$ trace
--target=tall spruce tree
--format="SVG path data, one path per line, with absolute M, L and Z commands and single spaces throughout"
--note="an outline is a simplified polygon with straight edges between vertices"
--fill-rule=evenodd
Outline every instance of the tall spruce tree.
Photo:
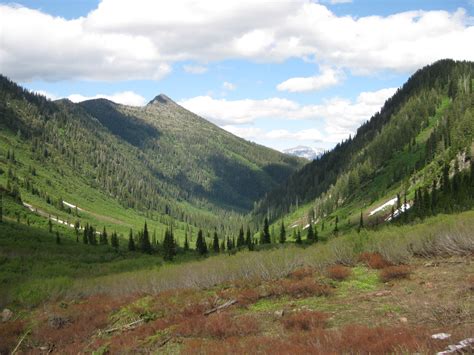
M 185 231 L 185 237 L 184 246 L 184 250 L 187 251 L 189 250 L 189 246 L 188 235 L 187 231 Z
M 143 233 L 142 233 L 140 249 L 143 253 L 151 254 L 153 250 L 150 242 L 149 235 L 149 234 L 146 221 L 145 220 L 144 226 Z
M 237 248 L 240 248 L 244 246 L 245 245 L 245 241 L 243 225 L 242 225 L 239 231 L 239 234 L 237 240 Z
M 217 230 L 214 230 L 213 241 L 213 249 L 214 253 L 219 253 L 220 251 L 219 241 L 218 237 Z
M 270 244 L 271 242 L 271 236 L 269 230 L 269 222 L 267 217 L 265 217 L 264 222 L 263 232 L 261 240 L 261 244 Z
M 252 251 L 254 249 L 253 246 L 252 236 L 251 233 L 250 228 L 251 227 L 247 226 L 246 236 L 246 240 L 245 242 L 248 249 L 248 250 Z
M 313 224 L 311 223 L 309 223 L 307 234 L 307 243 L 310 244 L 314 243 L 314 235 Z
M 200 229 L 199 229 L 196 241 L 196 251 L 201 255 L 206 255 L 208 252 L 208 250 L 206 242 L 203 235 L 203 231 Z
M 364 227 L 363 212 L 361 209 L 359 223 L 357 231 L 358 231 L 359 234 L 360 232 Z
M 108 243 L 108 237 L 106 229 L 106 228 L 104 225 L 103 231 L 100 236 L 100 244 L 103 245 L 107 245 Z
M 282 245 L 283 244 L 286 242 L 286 232 L 283 220 L 282 219 L 280 229 L 279 241 Z
M 119 241 L 117 233 L 114 231 L 111 236 L 111 245 L 114 249 L 118 250 L 119 246 Z
M 296 244 L 302 244 L 302 242 L 301 233 L 299 229 L 298 230 L 296 234 Z
M 173 233 L 172 230 L 167 228 L 165 232 L 165 234 L 163 242 L 163 248 L 162 246 L 163 252 L 163 256 L 164 260 L 170 261 L 174 260 L 173 259 L 176 254 L 176 246 Z
M 131 228 L 129 234 L 128 246 L 128 250 L 130 251 L 134 251 L 136 250 L 135 243 L 133 235 L 133 232 Z
M 338 224 L 339 220 L 338 216 L 336 214 L 335 220 L 334 229 L 333 231 L 335 235 L 337 235 L 339 230 L 338 228 Z
M 56 231 L 56 244 L 61 244 L 60 236 L 59 231 Z

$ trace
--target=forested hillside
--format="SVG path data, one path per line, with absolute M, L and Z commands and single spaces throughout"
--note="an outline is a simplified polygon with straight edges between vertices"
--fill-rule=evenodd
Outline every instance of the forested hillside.
M 0 125 L 3 144 L 0 151 L 0 182 L 7 190 L 27 194 L 61 210 L 63 199 L 83 199 L 87 194 L 101 196 L 103 201 L 117 201 L 124 209 L 129 209 L 147 216 L 168 216 L 175 220 L 209 229 L 216 227 L 223 228 L 223 222 L 240 226 L 241 213 L 251 209 L 255 200 L 284 180 L 305 162 L 240 139 L 182 108 L 163 95 L 159 96 L 144 108 L 134 108 L 115 104 L 105 100 L 97 100 L 76 104 L 66 100 L 52 102 L 41 96 L 28 92 L 6 78 L 0 77 Z M 70 186 L 65 196 L 61 196 L 66 185 Z
M 290 219 L 301 218 L 301 224 L 305 225 L 306 221 L 319 222 L 329 221 L 333 226 L 337 219 L 341 224 L 357 226 L 360 220 L 373 216 L 367 208 L 383 198 L 398 196 L 397 208 L 406 201 L 407 205 L 420 204 L 420 194 L 425 196 L 425 206 L 434 190 L 436 205 L 429 213 L 446 210 L 438 205 L 447 206 L 450 211 L 470 208 L 473 198 L 467 196 L 463 201 L 454 197 L 464 194 L 457 192 L 453 195 L 447 186 L 454 185 L 454 189 L 469 185 L 469 173 L 459 173 L 470 166 L 474 130 L 474 104 L 473 85 L 474 63 L 442 60 L 417 71 L 385 104 L 382 109 L 358 129 L 355 136 L 339 144 L 331 151 L 326 153 L 291 176 L 287 182 L 271 192 L 259 203 L 254 212 L 257 220 L 261 220 L 267 214 L 272 221 L 289 214 Z M 436 191 L 446 191 L 442 200 L 436 199 Z M 382 222 L 374 216 L 370 223 Z

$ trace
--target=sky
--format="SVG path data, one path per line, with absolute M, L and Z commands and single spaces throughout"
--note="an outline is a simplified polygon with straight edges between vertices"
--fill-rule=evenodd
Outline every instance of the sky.
M 418 69 L 439 59 L 474 60 L 474 0 L 225 0 L 183 0 L 165 1 L 143 0 L 20 0 L 13 2 L 0 1 L 0 73 L 28 88 L 52 99 L 67 98 L 75 102 L 98 97 L 104 97 L 121 104 L 142 106 L 162 92 L 181 105 L 240 137 L 280 150 L 302 145 L 320 149 L 329 149 L 355 132 L 358 127 L 380 109 L 384 102 Z

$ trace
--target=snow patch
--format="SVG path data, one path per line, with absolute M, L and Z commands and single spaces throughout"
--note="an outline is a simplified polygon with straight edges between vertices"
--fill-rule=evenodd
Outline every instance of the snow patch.
M 397 197 L 394 198 L 388 201 L 382 205 L 373 210 L 369 213 L 369 216 L 371 216 L 381 211 L 390 206 L 391 206 L 395 205 L 397 201 Z
M 63 200 L 62 203 L 68 207 L 73 208 L 71 209 L 76 209 L 77 207 L 77 210 L 82 211 L 84 210 L 80 208 L 75 205 L 74 205 Z
M 395 218 L 401 214 L 402 213 L 406 211 L 411 207 L 409 203 L 408 203 L 401 205 L 400 209 L 396 209 L 393 214 L 393 218 Z M 387 222 L 392 220 L 392 215 L 390 215 L 384 220 L 387 221 Z

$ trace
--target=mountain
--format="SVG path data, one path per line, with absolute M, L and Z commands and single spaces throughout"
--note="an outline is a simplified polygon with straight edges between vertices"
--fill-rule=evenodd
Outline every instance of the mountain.
M 300 145 L 297 146 L 292 148 L 290 148 L 283 150 L 283 153 L 294 156 L 307 159 L 308 160 L 313 160 L 317 158 L 323 154 L 325 150 L 322 148 L 314 148 L 306 146 Z
M 128 107 L 103 99 L 92 100 L 76 104 L 68 100 L 50 101 L 43 97 L 29 92 L 4 77 L 0 77 L 0 112 L 1 118 L 0 173 L 0 185 L 17 189 L 27 201 L 41 207 L 50 214 L 62 213 L 60 199 L 74 205 L 77 200 L 95 213 L 117 219 L 121 215 L 123 221 L 128 218 L 127 210 L 153 218 L 164 228 L 167 218 L 196 226 L 204 226 L 210 230 L 223 225 L 223 220 L 240 225 L 243 213 L 250 211 L 255 201 L 287 179 L 289 175 L 304 165 L 304 161 L 239 138 L 181 107 L 163 94 L 157 96 L 144 107 Z M 121 229 L 126 229 L 124 222 Z
M 305 226 L 311 220 L 318 223 L 319 227 L 339 222 L 345 228 L 357 226 L 361 215 L 371 225 L 389 218 L 391 205 L 397 209 L 405 195 L 409 206 L 423 200 L 433 214 L 447 209 L 439 205 L 443 202 L 451 210 L 458 210 L 469 207 L 467 191 L 465 202 L 459 197 L 454 197 L 448 187 L 452 185 L 452 189 L 459 189 L 470 176 L 459 174 L 468 170 L 472 157 L 474 129 L 473 62 L 442 60 L 417 71 L 384 105 L 381 110 L 359 128 L 355 136 L 339 144 L 332 150 L 325 153 L 295 173 L 282 185 L 272 191 L 255 206 L 254 215 L 257 221 L 268 215 L 276 222 L 284 216 L 289 224 Z M 435 193 L 435 202 L 429 202 L 428 197 Z

